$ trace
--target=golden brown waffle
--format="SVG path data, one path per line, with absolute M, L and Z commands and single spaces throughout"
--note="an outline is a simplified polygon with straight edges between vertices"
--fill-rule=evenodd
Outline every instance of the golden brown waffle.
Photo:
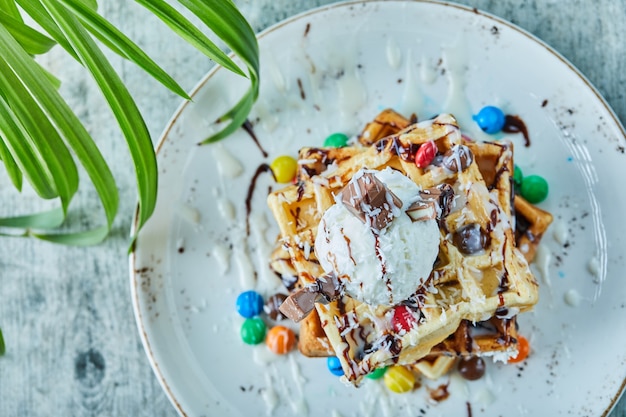
M 411 124 L 417 122 L 416 118 L 412 118 L 416 120 L 410 120 L 403 117 L 403 116 L 391 109 L 385 109 L 376 116 L 374 120 L 366 125 L 364 129 L 358 137 L 359 143 L 364 146 L 370 146 L 382 138 L 393 135 L 409 126 Z
M 553 220 L 553 216 L 548 212 L 537 207 L 525 200 L 522 196 L 516 195 L 514 201 L 515 216 L 516 220 L 515 226 L 516 238 L 516 244 L 529 263 L 534 259 L 538 246 L 545 232 Z
M 523 311 L 532 307 L 537 300 L 537 285 L 524 258 L 515 247 L 510 218 L 511 184 L 509 170 L 502 170 L 496 178 L 504 187 L 489 191 L 483 179 L 475 158 L 464 171 L 456 172 L 432 165 L 427 169 L 418 169 L 411 159 L 420 144 L 434 140 L 441 154 L 462 142 L 456 121 L 450 115 L 442 115 L 433 120 L 414 125 L 365 149 L 347 149 L 332 151 L 342 155 L 341 163 L 326 163 L 327 168 L 317 175 L 318 168 L 310 172 L 303 167 L 309 178 L 270 195 L 268 201 L 281 230 L 282 240 L 288 249 L 299 278 L 304 284 L 311 283 L 324 272 L 315 258 L 313 247 L 318 224 L 324 211 L 334 203 L 332 195 L 343 188 L 360 168 L 381 169 L 389 166 L 402 172 L 424 189 L 446 182 L 452 185 L 457 195 L 456 207 L 443 222 L 439 261 L 426 286 L 418 292 L 420 323 L 409 331 L 399 333 L 385 325 L 393 312 L 391 307 L 366 305 L 346 296 L 327 305 L 316 304 L 325 333 L 341 362 L 347 379 L 356 383 L 364 375 L 378 367 L 391 364 L 412 364 L 427 355 L 434 346 L 447 339 L 465 320 L 476 322 L 487 320 L 504 308 Z M 449 238 L 466 225 L 478 225 L 489 242 L 482 253 L 464 254 Z M 308 157 L 320 154 L 317 150 L 309 151 Z M 514 354 L 513 350 L 505 353 L 505 358 Z

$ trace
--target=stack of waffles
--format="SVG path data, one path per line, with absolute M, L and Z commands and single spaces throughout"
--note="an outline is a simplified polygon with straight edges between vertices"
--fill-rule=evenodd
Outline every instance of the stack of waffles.
M 299 169 L 295 183 L 268 195 L 268 204 L 281 230 L 271 261 L 272 268 L 287 281 L 292 282 L 291 291 L 312 285 L 325 273 L 315 255 L 315 242 L 319 224 L 325 211 L 335 203 L 335 198 L 361 169 L 382 170 L 389 167 L 402 173 L 423 190 L 448 184 L 454 190 L 454 200 L 449 214 L 438 221 L 440 232 L 439 252 L 431 273 L 425 283 L 416 283 L 415 294 L 400 304 L 419 319 L 409 328 L 391 325 L 396 306 L 366 304 L 345 294 L 330 302 L 316 303 L 313 311 L 301 321 L 298 347 L 304 355 L 315 357 L 335 355 L 339 358 L 347 380 L 357 385 L 364 376 L 378 368 L 391 365 L 405 365 L 434 380 L 448 372 L 458 357 L 479 356 L 504 361 L 518 354 L 516 316 L 531 309 L 538 300 L 538 285 L 529 267 L 540 239 L 553 217 L 513 193 L 513 145 L 507 142 L 475 142 L 463 137 L 453 116 L 444 114 L 431 120 L 415 123 L 390 110 L 385 110 L 366 126 L 356 145 L 340 148 L 302 148 L 299 154 Z M 436 144 L 436 156 L 428 166 L 419 168 L 415 161 L 416 153 L 427 141 Z M 516 229 L 516 222 L 524 226 Z

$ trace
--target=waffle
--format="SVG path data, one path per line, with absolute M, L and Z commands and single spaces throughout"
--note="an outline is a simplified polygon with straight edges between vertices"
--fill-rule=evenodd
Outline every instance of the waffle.
M 516 244 L 529 263 L 533 261 L 539 244 L 546 230 L 553 220 L 553 216 L 548 212 L 537 207 L 527 201 L 519 195 L 516 195 L 514 201 L 515 216 L 516 220 L 515 226 Z
M 313 248 L 318 224 L 324 211 L 334 203 L 333 194 L 339 192 L 360 168 L 382 169 L 388 166 L 401 171 L 422 188 L 429 188 L 445 182 L 453 186 L 458 196 L 456 207 L 441 225 L 442 235 L 438 261 L 426 285 L 416 293 L 415 313 L 420 315 L 419 325 L 407 331 L 397 332 L 388 325 L 393 311 L 391 307 L 366 305 L 347 296 L 326 305 L 316 304 L 322 326 L 334 351 L 340 359 L 347 380 L 358 383 L 362 376 L 381 366 L 393 364 L 413 364 L 430 353 L 433 347 L 448 340 L 463 323 L 486 321 L 504 309 L 523 311 L 530 309 L 537 301 L 537 285 L 522 254 L 516 249 L 511 224 L 511 191 L 510 170 L 503 170 L 492 180 L 500 185 L 490 192 L 478 168 L 477 157 L 461 173 L 440 168 L 418 169 L 411 158 L 420 144 L 434 140 L 440 153 L 444 153 L 462 141 L 456 121 L 450 115 L 440 115 L 436 119 L 409 126 L 397 134 L 375 142 L 370 147 L 329 150 L 304 149 L 301 154 L 304 173 L 297 184 L 269 194 L 268 203 L 279 225 L 283 242 L 288 250 L 299 280 L 306 286 L 325 273 L 316 260 Z M 481 254 L 466 255 L 448 238 L 470 224 L 479 225 L 489 243 Z M 506 358 L 516 353 L 514 348 L 504 353 Z

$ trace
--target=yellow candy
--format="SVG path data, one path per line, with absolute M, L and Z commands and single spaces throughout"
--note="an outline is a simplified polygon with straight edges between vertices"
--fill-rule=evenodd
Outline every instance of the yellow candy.
M 270 165 L 272 171 L 277 182 L 282 183 L 287 183 L 291 182 L 294 178 L 296 174 L 297 166 L 297 161 L 293 158 L 289 156 L 284 155 L 276 158 Z
M 388 389 L 396 393 L 405 393 L 411 391 L 414 387 L 415 381 L 415 377 L 413 373 L 408 369 L 402 366 L 393 366 L 388 369 L 384 376 L 384 382 Z

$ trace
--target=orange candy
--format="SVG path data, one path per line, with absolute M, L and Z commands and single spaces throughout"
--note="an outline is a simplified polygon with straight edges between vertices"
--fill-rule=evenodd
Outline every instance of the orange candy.
M 271 351 L 277 354 L 285 354 L 291 350 L 295 346 L 296 338 L 294 332 L 290 329 L 284 326 L 274 326 L 268 331 L 266 338 L 266 344 Z
M 517 363 L 521 362 L 526 359 L 530 351 L 530 346 L 528 340 L 522 336 L 518 336 L 518 349 L 519 347 L 518 355 L 509 359 L 507 363 Z

